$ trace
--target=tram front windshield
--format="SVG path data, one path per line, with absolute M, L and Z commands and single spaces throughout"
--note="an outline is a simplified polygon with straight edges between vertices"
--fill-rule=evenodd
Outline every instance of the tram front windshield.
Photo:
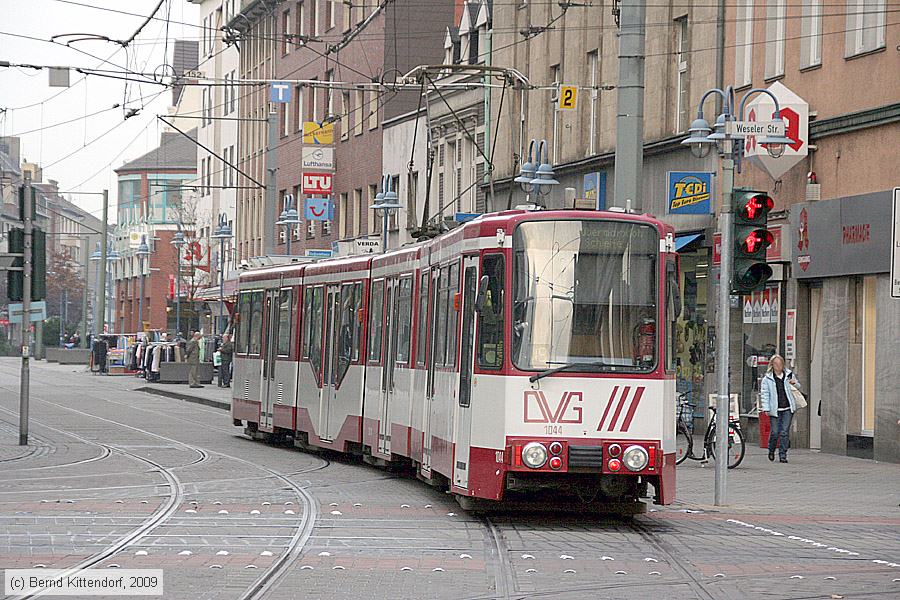
M 565 366 L 566 372 L 649 372 L 656 366 L 657 266 L 660 239 L 656 228 L 646 224 L 597 220 L 525 221 L 516 228 L 514 236 L 514 287 L 512 357 L 515 366 L 523 370 L 547 370 Z

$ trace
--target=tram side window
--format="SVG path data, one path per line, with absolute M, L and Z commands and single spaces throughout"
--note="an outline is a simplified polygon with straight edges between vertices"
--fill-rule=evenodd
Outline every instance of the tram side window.
M 430 274 L 426 273 L 421 275 L 418 303 L 417 333 L 416 360 L 417 365 L 421 366 L 425 366 L 426 354 L 427 326 L 428 287 Z
M 312 300 L 311 311 L 308 320 L 310 322 L 309 343 L 309 355 L 310 361 L 316 371 L 321 363 L 322 354 L 323 314 L 323 287 L 318 287 L 312 290 Z
M 263 299 L 263 291 L 255 291 L 251 293 L 250 310 L 251 317 L 249 327 L 249 354 L 260 355 L 262 327 Z
M 279 291 L 278 322 L 277 354 L 280 356 L 289 356 L 292 336 L 292 320 L 293 290 L 289 289 Z
M 502 367 L 504 356 L 504 304 L 505 260 L 503 254 L 491 254 L 484 257 L 482 274 L 489 278 L 483 306 L 479 314 L 477 355 L 479 366 L 486 369 L 498 369 Z
M 247 354 L 249 350 L 249 336 L 251 316 L 251 292 L 244 292 L 240 294 L 239 317 L 239 324 L 237 344 L 237 352 L 240 354 Z
M 405 364 L 409 362 L 410 356 L 411 334 L 412 300 L 412 277 L 405 277 L 400 280 L 399 294 L 398 327 L 398 335 L 396 357 L 396 362 Z
M 384 318 L 383 312 L 384 292 L 384 281 L 380 280 L 372 283 L 371 288 L 371 299 L 369 307 L 370 312 L 369 319 L 369 345 L 368 358 L 370 362 L 376 362 L 380 361 L 382 353 L 382 333 Z
M 356 282 L 353 286 L 353 301 L 351 325 L 351 362 L 358 362 L 360 357 L 361 335 L 362 324 L 360 319 L 362 314 L 363 306 L 363 302 L 362 283 Z
M 341 289 L 338 342 L 338 367 L 336 381 L 339 384 L 343 379 L 352 361 L 352 335 L 353 323 L 357 321 L 355 314 L 353 300 L 353 294 L 354 288 L 353 284 L 344 284 Z
M 444 366 L 446 353 L 447 324 L 449 301 L 449 269 L 445 267 L 440 269 L 440 274 L 438 280 L 437 299 L 435 343 L 434 345 L 435 355 L 433 360 L 433 364 L 439 366 Z
M 455 297 L 459 290 L 459 262 L 450 265 L 449 276 L 449 282 L 450 288 L 448 294 L 448 316 L 446 365 L 453 367 L 456 363 L 456 359 L 458 336 L 458 319 L 459 313 L 456 307 Z
M 302 338 L 301 350 L 302 356 L 305 359 L 309 357 L 310 330 L 312 320 L 310 317 L 312 311 L 313 301 L 313 290 L 310 288 L 306 288 L 304 295 L 303 309 Z

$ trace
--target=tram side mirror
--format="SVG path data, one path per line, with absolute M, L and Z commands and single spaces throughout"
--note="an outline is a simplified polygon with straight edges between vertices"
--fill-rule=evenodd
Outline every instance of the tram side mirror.
M 479 287 L 475 302 L 475 311 L 480 314 L 483 309 L 486 301 L 490 279 L 488 275 L 483 275 L 480 280 Z
M 667 302 L 669 310 L 669 321 L 673 322 L 677 320 L 681 314 L 682 310 L 682 301 L 679 282 L 679 273 L 678 266 L 675 260 L 668 260 L 667 263 Z

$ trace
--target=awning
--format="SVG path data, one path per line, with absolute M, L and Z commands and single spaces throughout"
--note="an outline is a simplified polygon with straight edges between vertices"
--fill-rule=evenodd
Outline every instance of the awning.
M 675 247 L 676 253 L 680 251 L 686 246 L 702 237 L 703 236 L 702 232 L 697 234 L 691 234 L 680 236 L 676 236 L 675 241 Z

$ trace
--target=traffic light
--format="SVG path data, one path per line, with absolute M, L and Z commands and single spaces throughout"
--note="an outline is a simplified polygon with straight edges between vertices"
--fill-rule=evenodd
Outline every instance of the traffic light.
M 37 301 L 45 299 L 46 295 L 46 233 L 41 230 L 34 228 L 32 239 L 31 301 Z M 15 271 L 11 270 L 7 272 L 8 298 L 9 302 L 21 302 L 23 298 L 23 291 L 24 273 L 20 270 Z M 14 228 L 9 231 L 8 243 L 9 253 L 24 253 L 24 228 Z M 12 267 L 22 267 L 24 260 L 20 258 L 15 258 Z
M 774 205 L 773 199 L 764 192 L 740 189 L 736 189 L 733 196 L 734 216 L 734 251 L 731 286 L 732 293 L 746 294 L 763 289 L 773 273 L 766 261 L 766 251 L 774 242 L 773 234 L 767 229 L 767 218 Z

